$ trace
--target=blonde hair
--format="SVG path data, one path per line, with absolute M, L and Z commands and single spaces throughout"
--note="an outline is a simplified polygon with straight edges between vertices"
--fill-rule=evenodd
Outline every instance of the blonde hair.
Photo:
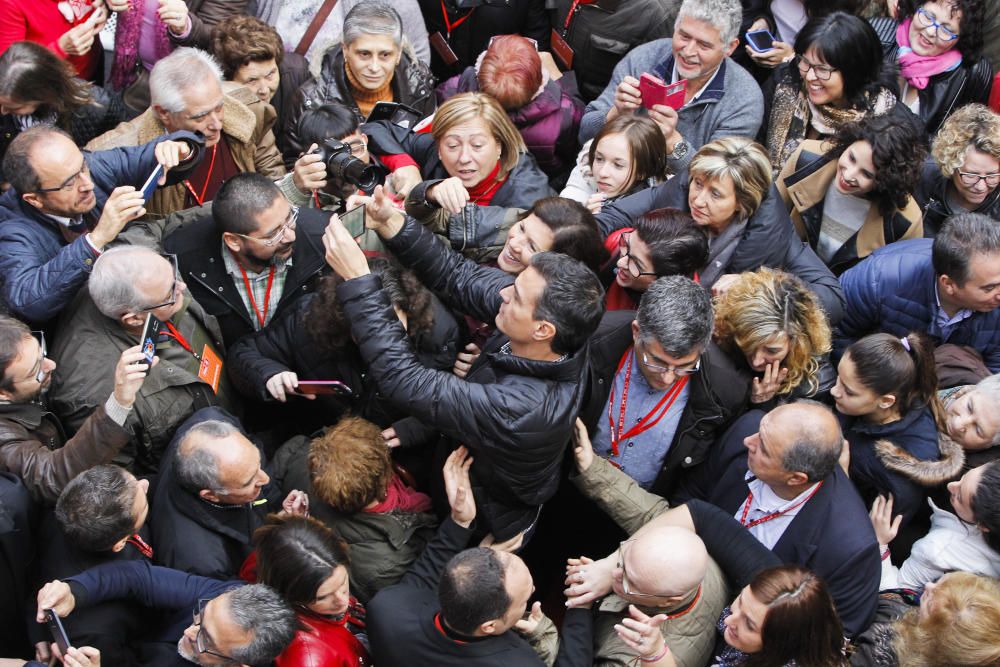
M 777 334 L 787 335 L 789 350 L 781 365 L 789 371 L 778 393 L 787 394 L 806 381 L 810 395 L 818 389 L 819 357 L 831 350 L 831 330 L 824 311 L 817 298 L 798 277 L 773 269 L 763 267 L 755 271 L 742 273 L 737 282 L 715 301 L 715 337 L 718 344 L 725 349 L 748 355 Z
M 772 184 L 772 167 L 766 150 L 751 139 L 736 137 L 725 137 L 709 143 L 700 148 L 691 160 L 689 167 L 690 178 L 699 177 L 709 180 L 718 180 L 728 176 L 732 181 L 741 219 L 748 219 L 756 212 Z
M 510 120 L 507 114 L 494 98 L 484 93 L 470 92 L 454 96 L 441 105 L 434 115 L 432 135 L 436 142 L 440 142 L 446 134 L 456 126 L 481 118 L 501 146 L 500 167 L 499 177 L 503 178 L 512 171 L 518 162 L 522 153 L 527 152 L 527 148 L 519 132 Z
M 967 148 L 971 146 L 1000 160 L 1000 115 L 981 104 L 969 104 L 960 108 L 945 120 L 933 142 L 931 153 L 941 172 L 946 178 L 950 178 L 965 162 Z
M 893 646 L 901 667 L 968 667 L 1000 664 L 1000 582 L 990 577 L 963 572 L 954 572 L 945 576 L 933 590 L 933 606 L 921 616 L 919 608 L 910 610 L 894 624 L 895 632 Z

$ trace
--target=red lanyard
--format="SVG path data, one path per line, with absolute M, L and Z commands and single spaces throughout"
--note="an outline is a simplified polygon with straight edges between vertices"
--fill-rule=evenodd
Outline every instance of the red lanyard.
M 803 505 L 815 495 L 824 483 L 820 481 L 810 494 L 805 498 L 789 507 L 779 511 L 773 512 L 760 518 L 747 523 L 747 518 L 753 498 L 753 494 L 752 489 L 749 493 L 745 503 L 740 521 L 741 524 L 749 529 L 756 526 L 779 517 Z
M 271 291 L 276 271 L 276 265 L 272 263 L 269 272 L 263 307 L 263 312 L 257 307 L 246 271 L 238 259 L 235 252 L 229 249 L 240 270 L 248 297 L 261 328 L 265 327 L 265 323 L 269 309 L 269 303 Z
M 149 558 L 153 558 L 153 548 L 147 543 L 137 534 L 134 534 L 125 540 L 136 547 L 141 552 L 144 557 Z
M 702 594 L 702 585 L 700 585 L 693 600 L 688 606 L 681 610 L 672 614 L 666 614 L 666 620 L 672 620 L 683 616 L 691 612 L 694 607 L 698 602 Z
M 444 0 L 441 0 L 441 6 L 442 14 L 446 28 L 446 35 L 449 40 L 450 38 L 452 30 L 458 27 L 468 19 L 473 13 L 475 8 L 471 9 L 466 15 L 460 18 L 453 23 L 450 22 L 448 16 Z
M 201 360 L 201 356 L 194 351 L 191 346 L 181 333 L 176 328 L 170 321 L 164 323 L 167 329 L 167 331 L 162 332 L 162 334 L 177 341 L 181 346 L 184 349 L 193 355 L 196 359 Z
M 211 179 L 217 154 L 218 144 L 215 144 L 212 148 L 211 158 L 204 185 L 200 197 L 195 191 L 189 180 L 185 180 L 183 183 L 199 206 L 203 204 Z
M 624 381 L 622 398 L 620 403 L 619 420 L 616 427 L 612 412 L 615 399 L 614 390 L 614 381 L 612 381 L 611 395 L 609 399 L 608 413 L 611 435 L 612 456 L 619 457 L 619 450 L 618 445 L 621 440 L 636 436 L 655 426 L 669 410 L 685 386 L 688 380 L 688 376 L 681 377 L 669 388 L 657 404 L 631 428 L 627 432 L 623 433 L 630 381 L 632 371 L 634 351 L 634 347 L 625 352 L 619 364 L 616 374 L 621 371 L 627 360 L 628 364 Z M 649 419 L 659 411 L 654 420 Z
M 455 639 L 448 634 L 444 628 L 441 619 L 441 613 L 439 612 L 434 616 L 434 621 L 436 629 L 447 639 L 458 644 L 467 644 L 467 642 L 461 640 Z
M 567 34 L 573 18 L 578 7 L 581 4 L 587 5 L 596 3 L 599 0 L 574 0 L 566 16 L 562 36 L 565 38 Z

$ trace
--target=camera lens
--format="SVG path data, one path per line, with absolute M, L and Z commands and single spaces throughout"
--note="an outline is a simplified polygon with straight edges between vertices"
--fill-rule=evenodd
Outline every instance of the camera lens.
M 333 178 L 348 182 L 365 191 L 370 191 L 385 181 L 381 171 L 377 167 L 367 164 L 361 160 L 350 155 L 337 154 L 331 157 L 328 163 L 328 172 Z

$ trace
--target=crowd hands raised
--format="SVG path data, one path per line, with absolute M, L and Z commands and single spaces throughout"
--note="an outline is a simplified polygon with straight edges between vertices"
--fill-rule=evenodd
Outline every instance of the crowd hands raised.
M 991 90 L 1000 34 L 994 0 L 847 2 L 437 0 L 92 0 L 28 3 L 0 0 L 0 278 L 0 664 L 129 665 L 754 665 L 996 665 L 1000 660 L 1000 94 Z

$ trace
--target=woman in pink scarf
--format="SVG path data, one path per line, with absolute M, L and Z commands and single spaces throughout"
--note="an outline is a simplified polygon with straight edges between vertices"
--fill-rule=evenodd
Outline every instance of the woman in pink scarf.
M 972 102 L 986 103 L 992 80 L 990 64 L 980 56 L 983 40 L 984 0 L 901 0 L 898 6 L 899 21 L 889 18 L 879 18 L 872 21 L 883 45 L 886 61 L 898 66 L 899 99 L 925 123 L 928 134 L 934 135 L 946 117 L 959 107 Z

